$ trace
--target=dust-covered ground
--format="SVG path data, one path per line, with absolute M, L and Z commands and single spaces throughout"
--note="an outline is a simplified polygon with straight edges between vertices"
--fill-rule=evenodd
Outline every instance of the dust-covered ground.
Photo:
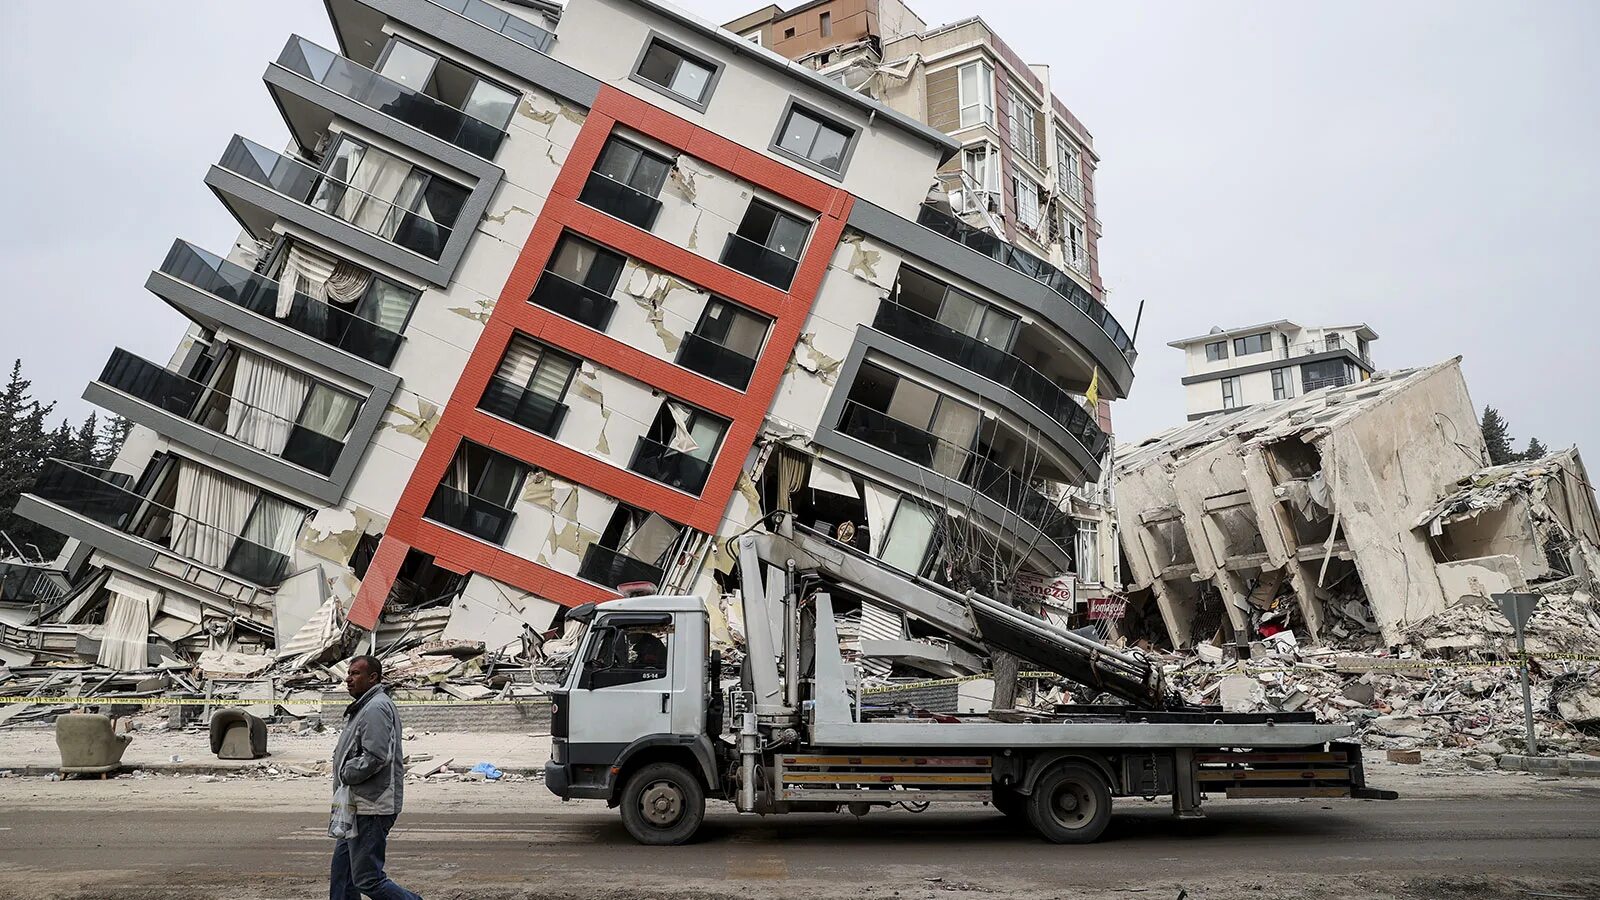
M 874 811 L 860 821 L 842 814 L 749 818 L 714 803 L 701 840 L 684 848 L 646 848 L 631 843 L 615 813 L 596 802 L 562 804 L 533 779 L 513 783 L 413 782 L 390 846 L 390 875 L 428 898 L 794 898 L 872 900 L 943 898 L 1291 898 L 1600 898 L 1600 781 L 1371 763 L 1369 782 L 1401 791 L 1401 801 L 1209 801 L 1204 821 L 1174 821 L 1164 804 L 1121 800 L 1105 840 L 1082 848 L 1051 846 L 990 810 Z M 101 781 L 0 778 L 0 898 L 256 900 L 326 896 L 328 781 L 320 777 L 146 775 Z

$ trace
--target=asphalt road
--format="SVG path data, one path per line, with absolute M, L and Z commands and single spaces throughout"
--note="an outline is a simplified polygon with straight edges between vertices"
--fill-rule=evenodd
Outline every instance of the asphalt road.
M 989 811 L 914 814 L 876 811 L 861 821 L 842 815 L 743 819 L 724 806 L 714 807 L 700 842 L 679 848 L 641 848 L 628 839 L 616 815 L 597 804 L 540 805 L 526 814 L 474 809 L 426 810 L 404 815 L 390 842 L 390 875 L 426 895 L 469 898 L 529 897 L 931 897 L 962 893 L 1022 897 L 1188 897 L 1600 897 L 1600 788 L 1553 797 L 1210 804 L 1204 821 L 1175 821 L 1161 804 L 1120 803 L 1108 834 L 1100 844 L 1078 847 L 1050 846 Z M 203 808 L 51 808 L 37 805 L 0 811 L 0 897 L 147 898 L 318 897 L 331 845 L 314 813 L 277 808 L 251 813 L 247 799 Z

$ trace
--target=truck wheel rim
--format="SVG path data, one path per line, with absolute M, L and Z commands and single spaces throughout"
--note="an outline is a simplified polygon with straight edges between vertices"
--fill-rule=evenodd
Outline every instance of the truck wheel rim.
M 683 794 L 677 786 L 667 781 L 659 781 L 648 785 L 640 797 L 641 811 L 645 819 L 653 825 L 659 827 L 668 827 L 674 824 L 681 816 L 683 808 Z
M 1094 818 L 1097 811 L 1097 801 L 1094 795 L 1086 786 L 1073 782 L 1068 782 L 1059 786 L 1052 798 L 1051 807 L 1052 816 L 1061 827 L 1075 829 L 1084 827 Z

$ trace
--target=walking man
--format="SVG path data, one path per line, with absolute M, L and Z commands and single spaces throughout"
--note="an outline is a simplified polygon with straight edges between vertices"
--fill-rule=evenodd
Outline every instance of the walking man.
M 420 896 L 401 887 L 386 876 L 384 869 L 387 836 L 402 808 L 404 776 L 401 726 L 397 710 L 382 684 L 382 663 L 373 656 L 361 655 L 351 661 L 346 678 L 346 689 L 355 700 L 345 710 L 346 723 L 340 734 L 332 761 L 334 790 L 348 786 L 356 815 L 355 835 L 337 842 L 330 869 L 330 900 L 358 900 L 359 894 L 375 900 L 421 900 Z

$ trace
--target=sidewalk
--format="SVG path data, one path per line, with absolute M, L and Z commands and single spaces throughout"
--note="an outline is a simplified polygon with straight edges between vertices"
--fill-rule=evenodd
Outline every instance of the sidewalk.
M 267 748 L 270 755 L 260 760 L 220 760 L 210 750 L 208 733 L 203 728 L 172 731 L 152 728 L 133 730 L 133 739 L 123 756 L 124 769 L 166 774 L 222 774 L 272 769 L 299 775 L 324 775 L 338 735 L 333 729 L 302 734 L 274 727 L 269 730 Z M 431 732 L 406 728 L 410 738 L 404 741 L 404 750 L 413 765 L 425 767 L 453 758 L 452 770 L 462 771 L 479 762 L 489 762 L 509 774 L 528 775 L 541 774 L 549 753 L 549 734 Z M 0 770 L 17 775 L 46 775 L 56 772 L 60 763 L 52 726 L 12 727 L 0 731 Z

